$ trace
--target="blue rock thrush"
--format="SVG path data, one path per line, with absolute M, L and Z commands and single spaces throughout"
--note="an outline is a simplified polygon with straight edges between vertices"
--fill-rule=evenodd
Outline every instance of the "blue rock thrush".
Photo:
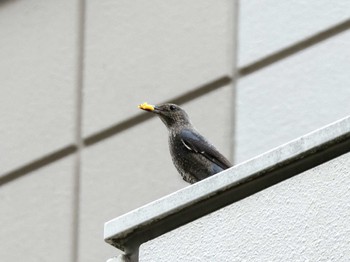
M 192 184 L 220 172 L 232 166 L 232 165 L 224 156 L 195 129 L 191 123 L 187 114 L 182 108 L 174 104 L 165 103 L 153 106 L 146 103 L 141 104 L 138 108 L 157 114 L 168 129 L 169 133 L 169 146 L 171 155 L 174 165 L 185 181 Z

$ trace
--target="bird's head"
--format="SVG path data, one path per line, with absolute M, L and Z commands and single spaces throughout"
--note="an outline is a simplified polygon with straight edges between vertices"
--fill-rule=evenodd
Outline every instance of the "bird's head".
M 169 128 L 175 127 L 178 126 L 182 126 L 190 124 L 189 118 L 187 114 L 182 108 L 177 105 L 169 103 L 167 103 L 156 105 L 152 105 L 145 103 L 142 104 L 138 106 L 138 107 L 143 110 L 151 112 L 157 114 L 165 125 Z

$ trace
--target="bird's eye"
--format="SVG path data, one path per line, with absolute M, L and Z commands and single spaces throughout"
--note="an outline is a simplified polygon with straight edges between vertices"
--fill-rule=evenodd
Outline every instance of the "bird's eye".
M 176 110 L 176 107 L 174 105 L 170 105 L 170 110 L 172 111 Z

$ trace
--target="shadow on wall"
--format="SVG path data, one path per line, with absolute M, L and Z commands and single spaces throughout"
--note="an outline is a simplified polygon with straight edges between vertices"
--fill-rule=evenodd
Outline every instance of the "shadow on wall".
M 9 4 L 13 2 L 14 2 L 19 0 L 0 0 L 0 6 L 1 8 L 3 4 L 4 5 Z

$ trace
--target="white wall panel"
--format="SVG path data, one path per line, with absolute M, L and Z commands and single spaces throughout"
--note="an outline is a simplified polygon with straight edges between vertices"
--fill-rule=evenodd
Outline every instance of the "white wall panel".
M 239 1 L 239 60 L 239 66 L 243 66 L 260 59 L 265 56 L 284 48 L 326 29 L 349 19 L 350 1 L 345 0 L 331 1 L 326 0 L 310 1 L 301 0 L 291 1 L 267 0 L 251 0 L 247 1 Z
M 164 1 L 160 0 L 116 1 L 112 0 L 106 1 L 88 0 L 87 5 L 85 86 L 84 107 L 84 135 L 92 133 L 121 121 L 135 113 L 135 105 L 145 101 L 162 102 L 223 75 L 232 73 L 232 59 L 231 55 L 232 41 L 232 21 L 233 5 L 231 1 L 219 1 L 213 0 L 196 2 L 181 0 Z
M 78 6 L 77 1 L 66 0 L 62 1 L 49 1 L 43 0 L 19 1 L 0 1 L 0 80 L 1 84 L 0 91 L 0 175 L 67 144 L 71 143 L 73 139 L 76 82 L 77 36 Z
M 73 244 L 72 246 L 73 196 L 73 156 L 65 159 L 38 170 L 26 176 L 1 186 L 0 191 L 0 237 L 1 241 L 0 250 L 1 261 L 23 261 L 30 262 L 47 261 L 54 262 L 71 261 Z
M 350 50 L 349 46 L 350 38 L 350 32 L 348 31 L 301 52 L 252 74 L 240 79 L 237 85 L 236 161 L 241 162 L 295 138 L 328 124 L 349 114 L 350 87 Z

